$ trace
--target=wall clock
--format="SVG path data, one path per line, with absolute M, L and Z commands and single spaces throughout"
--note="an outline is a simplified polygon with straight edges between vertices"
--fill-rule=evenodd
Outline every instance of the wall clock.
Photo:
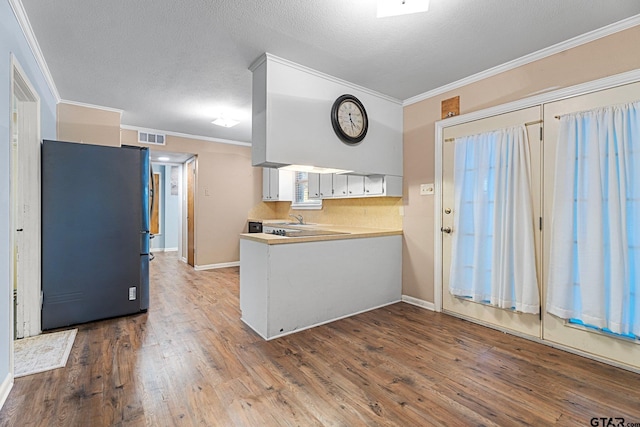
M 368 119 L 366 111 L 362 103 L 353 95 L 346 94 L 337 98 L 332 107 L 331 114 L 331 122 L 336 135 L 344 142 L 348 144 L 356 144 L 362 141 L 366 135 L 368 128 Z

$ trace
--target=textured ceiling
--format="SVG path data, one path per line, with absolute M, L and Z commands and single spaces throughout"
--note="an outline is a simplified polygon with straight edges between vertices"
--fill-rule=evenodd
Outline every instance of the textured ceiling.
M 247 142 L 251 140 L 251 73 L 248 66 L 264 52 L 272 54 L 402 100 L 412 97 L 639 13 L 640 0 L 432 0 L 428 13 L 376 19 L 376 0 L 217 0 L 61 0 L 55 1 L 21 0 L 62 99 L 124 110 L 121 123 L 128 125 Z M 229 130 L 210 124 L 217 112 L 225 110 L 239 117 L 243 123 Z

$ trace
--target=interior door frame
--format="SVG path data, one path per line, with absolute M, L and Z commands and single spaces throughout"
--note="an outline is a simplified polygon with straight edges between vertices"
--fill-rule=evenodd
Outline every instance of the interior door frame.
M 19 200 L 15 192 L 29 193 L 32 197 L 36 195 L 33 204 L 29 203 L 31 220 L 24 228 L 24 235 L 20 237 L 26 242 L 24 246 L 27 250 L 23 253 L 22 264 L 29 263 L 35 273 L 18 283 L 17 301 L 22 306 L 18 313 L 14 313 L 14 306 L 12 302 L 10 310 L 11 340 L 11 349 L 10 368 L 12 373 L 14 368 L 13 354 L 14 324 L 18 320 L 18 337 L 27 337 L 41 334 L 41 252 L 40 248 L 41 224 L 40 201 L 41 188 L 40 179 L 40 150 L 41 138 L 40 97 L 15 56 L 11 53 L 11 68 L 10 103 L 13 104 L 14 95 L 19 101 L 18 109 L 27 114 L 35 124 L 30 126 L 25 140 L 18 141 L 16 165 L 12 154 L 10 160 L 10 180 L 17 180 L 17 189 L 13 190 L 13 182 L 10 186 L 10 271 L 9 290 L 13 301 L 13 283 L 19 272 L 14 267 L 17 261 L 15 257 L 16 233 L 17 224 L 16 211 Z M 19 169 L 24 169 L 20 154 L 21 146 L 29 150 L 35 150 L 31 154 L 35 156 L 34 160 L 37 166 L 36 176 L 23 183 L 19 178 Z M 11 138 L 14 133 L 14 125 L 12 117 L 9 125 Z M 18 116 L 18 136 L 22 133 L 22 125 Z M 10 112 L 13 112 L 13 105 L 10 105 Z
M 442 288 L 443 284 L 442 273 L 443 260 L 442 241 L 442 234 L 441 230 L 442 224 L 441 214 L 443 205 L 442 200 L 443 147 L 444 141 L 443 135 L 445 128 L 527 108 L 537 106 L 575 96 L 598 91 L 621 85 L 632 83 L 640 81 L 640 68 L 631 71 L 599 79 L 508 103 L 485 109 L 441 120 L 435 123 L 435 188 L 434 219 L 434 309 L 438 312 L 442 312 Z M 545 283 L 544 277 L 542 281 L 544 289 Z
M 184 182 L 185 188 L 185 212 L 184 219 L 184 250 L 183 257 L 185 262 L 193 267 L 196 265 L 196 251 L 197 243 L 195 229 L 196 231 L 197 191 L 197 156 L 194 156 L 185 162 L 184 172 L 185 176 Z M 191 218 L 193 226 L 193 232 L 189 234 L 189 212 L 190 208 L 189 203 L 189 197 L 191 193 L 193 204 L 191 215 Z M 193 177 L 190 179 L 189 175 L 193 170 Z M 190 244 L 191 238 L 193 243 L 191 249 Z

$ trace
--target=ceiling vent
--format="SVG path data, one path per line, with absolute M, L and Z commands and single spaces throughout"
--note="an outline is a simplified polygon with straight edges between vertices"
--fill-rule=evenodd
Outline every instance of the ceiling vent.
M 165 134 L 157 134 L 145 132 L 138 131 L 138 141 L 142 143 L 148 144 L 159 145 L 165 145 Z

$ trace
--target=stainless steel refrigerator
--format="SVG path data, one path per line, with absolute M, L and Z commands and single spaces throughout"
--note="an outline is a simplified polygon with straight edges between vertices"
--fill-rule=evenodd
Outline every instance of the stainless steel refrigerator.
M 149 153 L 147 148 L 123 146 L 111 147 L 45 140 L 42 146 L 42 288 L 43 293 L 42 326 L 43 330 L 146 311 L 149 306 L 149 241 L 150 233 L 149 210 Z

